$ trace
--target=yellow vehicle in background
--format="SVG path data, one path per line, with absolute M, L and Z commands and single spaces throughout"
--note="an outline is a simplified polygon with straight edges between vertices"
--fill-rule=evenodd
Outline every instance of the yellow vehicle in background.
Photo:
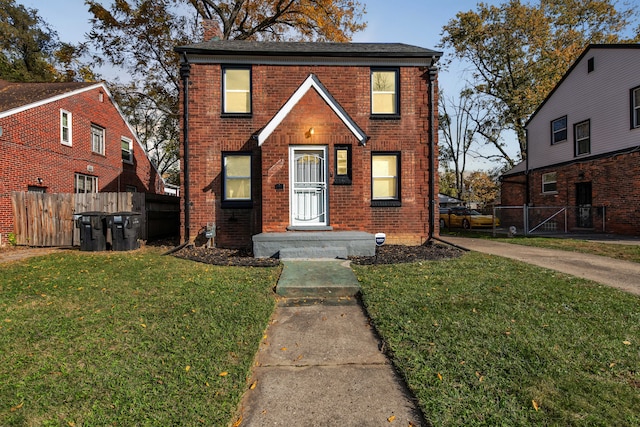
M 484 215 L 472 209 L 465 207 L 440 208 L 440 228 L 465 228 L 463 229 L 494 227 L 494 224 L 497 228 L 500 224 L 500 220 L 492 215 Z

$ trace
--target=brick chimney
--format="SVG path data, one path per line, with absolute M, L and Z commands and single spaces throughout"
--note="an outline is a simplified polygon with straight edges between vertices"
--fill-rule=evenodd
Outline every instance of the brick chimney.
M 204 33 L 203 37 L 204 41 L 217 40 L 222 40 L 222 31 L 220 25 L 216 19 L 203 19 L 203 27 Z

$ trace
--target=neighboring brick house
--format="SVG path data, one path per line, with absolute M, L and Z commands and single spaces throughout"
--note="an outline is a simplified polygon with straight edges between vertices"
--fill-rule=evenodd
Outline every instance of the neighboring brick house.
M 569 206 L 568 225 L 569 230 L 589 230 L 640 235 L 640 72 L 640 44 L 616 44 L 612 45 L 589 45 L 527 122 L 527 160 L 502 176 L 501 202 L 505 206 L 527 205 L 534 206 Z
M 144 150 L 132 129 L 114 102 L 104 83 L 12 83 L 0 80 L 0 166 L 2 172 L 0 178 L 0 232 L 4 243 L 8 233 L 13 232 L 13 215 L 10 197 L 13 191 L 34 191 L 52 193 L 92 192 L 118 192 L 133 191 L 163 194 L 163 181 L 147 157 Z
M 309 232 L 322 232 L 329 236 L 345 231 L 370 233 L 385 232 L 389 243 L 421 244 L 434 232 L 430 199 L 437 197 L 437 141 L 436 66 L 440 52 L 403 44 L 213 41 L 175 48 L 182 57 L 183 100 L 183 146 L 184 162 L 182 195 L 190 207 L 183 232 L 184 240 L 193 240 L 215 223 L 215 244 L 221 247 L 249 247 L 258 235 Z

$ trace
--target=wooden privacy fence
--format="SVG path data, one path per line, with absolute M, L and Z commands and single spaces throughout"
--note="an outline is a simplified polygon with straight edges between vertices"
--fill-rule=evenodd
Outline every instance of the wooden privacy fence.
M 175 197 L 140 193 L 88 193 L 82 194 L 64 193 L 13 192 L 11 197 L 14 217 L 14 227 L 17 245 L 42 246 L 77 246 L 81 243 L 79 229 L 74 226 L 78 214 L 95 211 L 108 213 L 123 212 L 123 211 L 140 213 L 140 238 L 145 241 L 150 237 L 169 236 L 179 233 L 179 198 Z M 152 213 L 147 210 L 148 206 Z

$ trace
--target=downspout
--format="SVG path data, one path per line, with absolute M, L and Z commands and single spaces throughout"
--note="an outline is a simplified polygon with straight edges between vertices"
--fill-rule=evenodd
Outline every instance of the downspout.
M 435 150 L 437 130 L 435 127 L 435 84 L 438 69 L 435 65 L 438 57 L 431 57 L 431 64 L 428 69 L 429 77 L 429 137 L 429 233 L 427 243 L 434 239 L 435 219 L 435 211 L 437 204 L 435 189 L 435 173 L 436 161 Z
M 183 84 L 183 144 L 184 148 L 183 157 L 183 161 L 184 197 L 184 244 L 190 243 L 190 203 L 189 180 L 189 88 L 190 66 L 188 62 L 187 55 L 183 53 L 180 68 L 180 74 Z

